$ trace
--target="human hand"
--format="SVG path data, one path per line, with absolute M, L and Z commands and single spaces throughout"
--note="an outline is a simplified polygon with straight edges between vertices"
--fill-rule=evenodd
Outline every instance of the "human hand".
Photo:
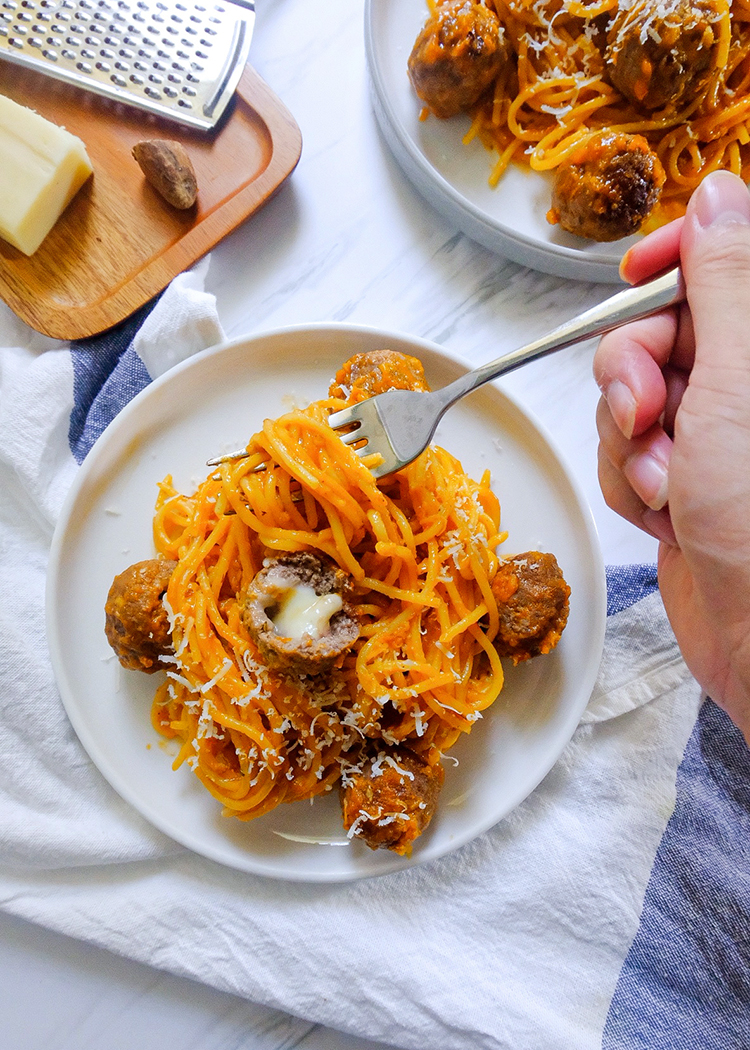
M 596 414 L 599 434 L 599 480 L 606 502 L 612 509 L 660 541 L 658 559 L 660 589 L 666 610 L 687 665 L 706 692 L 726 709 L 750 743 L 750 194 L 742 181 L 726 171 L 709 175 L 692 195 L 685 217 L 653 233 L 628 252 L 621 267 L 624 278 L 634 284 L 680 260 L 686 285 L 687 304 L 626 326 L 602 338 L 595 356 L 594 375 L 603 395 Z

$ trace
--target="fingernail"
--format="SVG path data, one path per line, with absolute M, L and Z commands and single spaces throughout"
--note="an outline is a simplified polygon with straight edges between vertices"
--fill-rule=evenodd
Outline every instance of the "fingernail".
M 703 228 L 713 225 L 750 224 L 750 194 L 744 182 L 738 177 L 727 171 L 718 171 L 707 176 L 694 192 L 692 202 L 693 210 L 699 224 Z
M 649 453 L 638 453 L 631 456 L 625 463 L 623 467 L 623 473 L 637 494 L 647 506 L 656 511 L 662 509 L 668 501 L 668 474 L 666 465 Z
M 622 433 L 629 441 L 632 436 L 635 424 L 636 408 L 636 401 L 631 391 L 625 383 L 620 380 L 616 379 L 610 382 L 605 394 L 606 401 L 615 422 Z

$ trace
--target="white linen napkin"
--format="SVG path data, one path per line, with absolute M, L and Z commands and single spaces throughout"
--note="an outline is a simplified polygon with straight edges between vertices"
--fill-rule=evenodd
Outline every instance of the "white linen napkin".
M 115 794 L 88 758 L 65 717 L 46 649 L 44 618 L 45 565 L 56 517 L 85 447 L 87 430 L 100 428 L 137 385 L 223 337 L 213 298 L 203 291 L 206 261 L 165 291 L 100 385 L 102 402 L 83 427 L 76 416 L 74 355 L 81 350 L 32 334 L 6 311 L 0 312 L 0 698 L 0 906 L 9 912 L 147 963 L 334 1028 L 406 1047 L 448 1050 L 592 1050 L 601 1044 L 609 1003 L 638 924 L 649 872 L 675 801 L 675 776 L 702 697 L 680 657 L 657 591 L 609 616 L 603 667 L 588 709 L 566 752 L 538 789 L 501 824 L 447 858 L 396 874 L 342 885 L 298 885 L 242 874 L 190 853 L 154 829 Z

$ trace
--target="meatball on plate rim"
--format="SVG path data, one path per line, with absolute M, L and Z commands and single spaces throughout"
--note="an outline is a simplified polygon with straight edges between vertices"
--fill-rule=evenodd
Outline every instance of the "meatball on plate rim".
M 429 12 L 425 0 L 366 0 L 365 37 L 374 108 L 383 136 L 400 166 L 424 198 L 460 230 L 484 246 L 520 264 L 558 276 L 604 283 L 620 283 L 619 264 L 627 249 L 639 239 L 636 235 L 613 242 L 596 243 L 571 235 L 546 220 L 552 193 L 552 173 L 539 173 L 511 164 L 495 189 L 488 184 L 493 157 L 477 139 L 467 147 L 460 141 L 472 122 L 464 113 L 444 121 L 430 115 L 426 121 L 419 120 L 422 107 L 407 76 L 407 61 L 416 38 Z
M 605 571 L 591 512 L 574 477 L 541 427 L 496 384 L 489 384 L 459 403 L 443 418 L 435 441 L 455 455 L 474 478 L 489 468 L 501 506 L 501 524 L 510 535 L 499 551 L 508 557 L 531 549 L 554 553 L 571 588 L 569 622 L 553 653 L 515 666 L 505 660 L 505 685 L 497 701 L 444 758 L 445 778 L 435 818 L 406 858 L 387 850 L 373 850 L 344 832 L 337 789 L 310 801 L 284 804 L 249 823 L 222 817 L 221 807 L 186 766 L 172 770 L 173 748 L 151 727 L 150 713 L 157 676 L 121 667 L 106 639 L 104 605 L 113 578 L 130 564 L 154 556 L 152 525 L 158 483 L 170 473 L 178 490 L 191 491 L 207 474 L 206 459 L 241 447 L 266 419 L 323 396 L 338 369 L 353 354 L 387 347 L 421 359 L 431 387 L 443 386 L 467 370 L 466 365 L 436 344 L 376 328 L 322 323 L 288 328 L 225 343 L 189 359 L 149 385 L 110 423 L 80 468 L 56 528 L 48 572 L 47 617 L 50 652 L 63 703 L 84 748 L 111 786 L 155 827 L 194 852 L 235 869 L 281 879 L 314 882 L 346 881 L 397 871 L 441 857 L 494 827 L 538 786 L 572 738 L 593 689 L 602 653 L 606 614 Z

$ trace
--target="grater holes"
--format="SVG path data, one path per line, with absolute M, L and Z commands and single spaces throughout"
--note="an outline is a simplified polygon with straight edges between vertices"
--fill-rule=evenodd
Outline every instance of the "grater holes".
M 188 109 L 192 109 L 192 104 L 189 100 L 182 98 L 177 99 L 177 103 L 180 107 Z
M 72 36 L 67 36 L 65 42 L 72 47 L 80 47 L 81 42 L 79 38 Z
M 40 50 L 43 46 L 43 40 L 37 37 L 32 37 L 28 39 L 28 44 L 32 47 Z
M 176 99 L 178 96 L 178 92 L 173 88 L 169 86 L 165 86 L 163 91 L 166 96 L 171 99 Z
M 160 100 L 162 96 L 160 92 L 154 88 L 148 85 L 144 89 L 144 94 L 153 99 L 154 100 Z
M 80 61 L 76 63 L 76 68 L 81 72 L 87 75 L 90 75 L 92 71 L 91 65 L 87 62 Z
M 114 64 L 115 68 L 116 69 L 122 72 L 129 72 L 130 67 L 129 64 L 118 59 Z
M 114 85 L 121 88 L 125 88 L 127 86 L 127 82 L 125 78 L 116 73 L 111 75 L 110 80 Z
M 16 48 L 21 49 L 24 47 L 25 41 L 20 38 L 12 36 L 8 36 L 8 44 Z
M 111 70 L 111 66 L 106 62 L 100 60 L 96 64 L 95 68 L 101 72 L 105 73 L 109 73 Z
M 54 62 L 58 62 L 58 55 L 54 50 L 47 48 L 42 51 L 43 56 L 50 61 Z
M 132 73 L 129 78 L 130 82 L 138 86 L 143 86 L 144 82 L 143 78 L 137 73 Z
M 110 60 L 114 59 L 116 57 L 115 52 L 107 48 L 101 48 L 99 53 L 102 58 Z

